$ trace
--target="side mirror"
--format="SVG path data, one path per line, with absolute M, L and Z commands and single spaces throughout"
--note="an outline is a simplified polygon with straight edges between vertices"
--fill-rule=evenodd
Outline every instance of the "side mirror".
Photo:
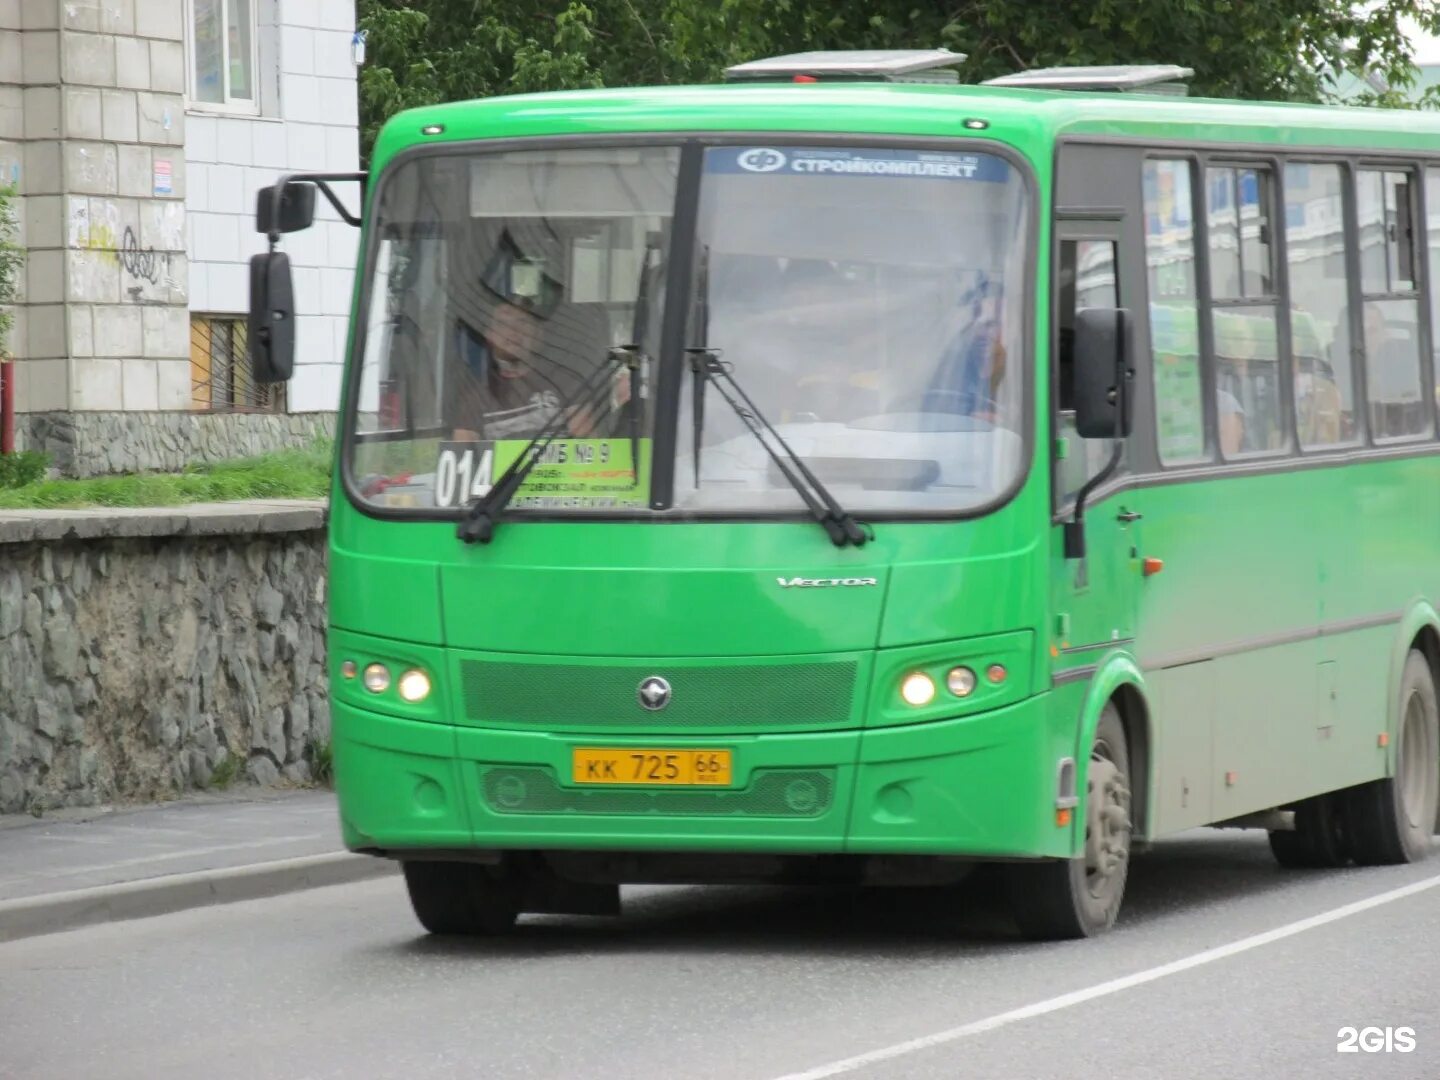
M 258 383 L 285 382 L 292 376 L 294 355 L 294 309 L 292 279 L 288 255 L 280 252 L 253 255 L 250 262 L 250 306 L 248 320 L 248 344 L 253 375 Z
M 315 216 L 316 185 L 309 182 L 293 181 L 285 184 L 277 205 L 275 185 L 260 189 L 257 194 L 256 213 L 257 231 L 261 233 L 288 233 L 307 229 L 313 224 Z
M 1076 313 L 1073 361 L 1075 419 L 1077 435 L 1086 439 L 1123 438 L 1131 433 L 1133 422 L 1130 394 L 1131 353 L 1129 338 L 1129 312 L 1124 309 L 1097 309 L 1081 309 Z

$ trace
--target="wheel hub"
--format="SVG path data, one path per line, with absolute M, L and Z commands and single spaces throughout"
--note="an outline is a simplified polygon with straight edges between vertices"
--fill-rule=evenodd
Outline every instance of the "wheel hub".
M 1100 898 L 1109 892 L 1127 861 L 1131 830 L 1130 807 L 1130 791 L 1124 775 L 1108 757 L 1096 754 L 1091 760 L 1087 785 L 1087 811 L 1085 852 L 1086 872 L 1091 895 Z

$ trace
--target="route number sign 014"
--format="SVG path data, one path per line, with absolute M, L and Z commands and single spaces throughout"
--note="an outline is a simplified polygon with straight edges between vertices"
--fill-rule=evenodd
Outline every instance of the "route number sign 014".
M 651 440 L 639 440 L 640 468 L 635 468 L 630 439 L 557 439 L 549 444 L 509 505 L 515 508 L 544 509 L 596 509 L 642 507 L 647 503 Z M 441 508 L 461 507 L 485 495 L 529 444 L 525 439 L 465 442 L 444 442 L 439 445 L 435 468 L 435 505 Z

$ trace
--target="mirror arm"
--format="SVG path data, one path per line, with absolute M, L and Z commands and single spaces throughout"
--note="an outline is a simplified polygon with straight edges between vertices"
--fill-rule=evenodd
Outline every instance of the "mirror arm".
M 1085 506 L 1091 493 L 1108 480 L 1117 471 L 1123 454 L 1127 413 L 1131 405 L 1130 379 L 1132 374 L 1126 363 L 1127 328 L 1122 317 L 1120 332 L 1116 337 L 1116 393 L 1119 397 L 1115 413 L 1116 424 L 1111 455 L 1105 466 L 1077 492 L 1074 512 L 1071 520 L 1063 524 L 1063 546 L 1065 559 L 1083 559 L 1086 554 L 1084 523 Z
M 1113 475 L 1118 468 L 1123 451 L 1123 439 L 1115 438 L 1110 458 L 1106 465 L 1078 491 L 1072 520 L 1063 523 L 1063 535 L 1064 555 L 1066 559 L 1083 559 L 1086 553 L 1084 522 L 1085 505 L 1090 494 Z
M 349 212 L 329 186 L 329 182 L 358 182 L 361 186 L 362 203 L 368 176 L 366 172 L 347 173 L 307 173 L 281 174 L 272 187 L 272 205 L 271 224 L 279 222 L 284 189 L 291 183 L 313 182 L 344 221 L 355 228 L 361 225 L 361 216 Z M 281 235 L 278 229 L 273 227 L 267 234 L 272 252 Z

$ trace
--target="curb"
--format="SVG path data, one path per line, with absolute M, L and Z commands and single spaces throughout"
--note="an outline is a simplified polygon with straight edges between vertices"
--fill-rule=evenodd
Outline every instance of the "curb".
M 0 902 L 0 942 L 66 931 L 91 925 L 163 915 L 194 908 L 265 898 L 308 889 L 363 881 L 399 872 L 397 864 L 388 860 L 343 852 L 339 852 L 221 868 L 28 897 Z

